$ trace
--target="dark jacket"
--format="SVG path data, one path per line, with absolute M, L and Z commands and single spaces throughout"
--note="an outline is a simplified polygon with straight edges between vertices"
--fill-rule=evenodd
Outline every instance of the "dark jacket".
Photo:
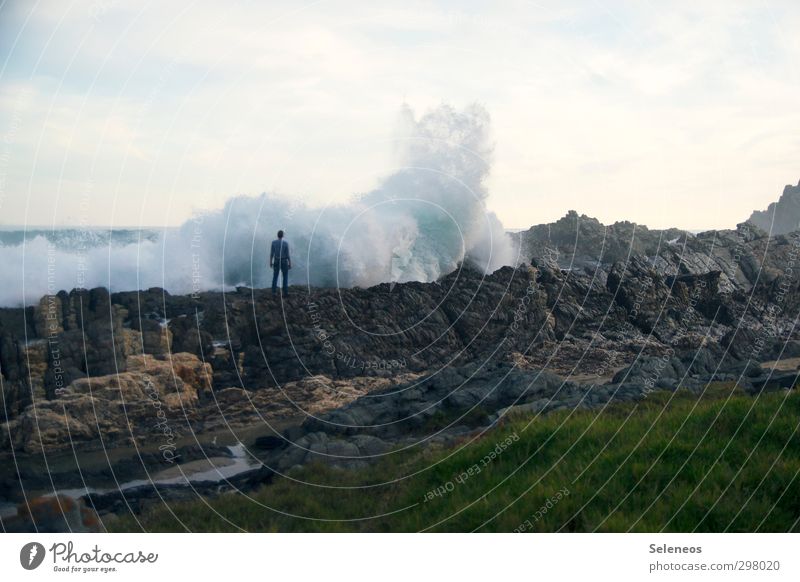
M 290 261 L 289 244 L 283 239 L 277 239 L 272 241 L 270 255 L 270 264 L 274 261 Z

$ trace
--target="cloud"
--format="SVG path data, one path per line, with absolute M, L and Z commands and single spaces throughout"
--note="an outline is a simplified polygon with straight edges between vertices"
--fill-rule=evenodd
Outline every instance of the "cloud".
M 478 100 L 491 112 L 496 151 L 488 204 L 512 227 L 554 219 L 572 207 L 607 220 L 628 218 L 656 226 L 728 227 L 778 196 L 784 184 L 798 179 L 798 47 L 794 32 L 800 25 L 800 8 L 795 3 L 771 1 L 755 9 L 750 2 L 677 2 L 664 9 L 657 3 L 470 2 L 463 3 L 233 2 L 222 11 L 212 2 L 146 4 L 109 0 L 5 4 L 1 15 L 0 47 L 8 62 L 0 78 L 0 119 L 11 119 L 20 87 L 28 87 L 31 96 L 4 171 L 3 221 L 59 224 L 74 219 L 74 208 L 90 181 L 93 187 L 90 223 L 179 224 L 200 199 L 220 207 L 230 195 L 275 190 L 323 204 L 371 188 L 394 168 L 392 134 L 404 101 L 421 111 L 446 101 L 459 106 Z

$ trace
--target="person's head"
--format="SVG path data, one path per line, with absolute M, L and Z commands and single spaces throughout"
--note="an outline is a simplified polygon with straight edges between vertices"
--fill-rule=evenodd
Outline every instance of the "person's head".
M 283 230 L 279 230 L 277 233 L 277 237 L 280 239 L 282 239 L 284 236 L 284 232 Z

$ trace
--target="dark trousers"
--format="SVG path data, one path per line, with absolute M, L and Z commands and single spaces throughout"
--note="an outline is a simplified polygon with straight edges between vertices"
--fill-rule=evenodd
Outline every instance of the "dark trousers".
M 283 295 L 288 295 L 288 270 L 289 272 L 288 260 L 276 260 L 273 264 L 273 270 L 272 291 L 273 295 L 277 294 L 277 286 L 279 274 L 282 274 L 282 289 Z

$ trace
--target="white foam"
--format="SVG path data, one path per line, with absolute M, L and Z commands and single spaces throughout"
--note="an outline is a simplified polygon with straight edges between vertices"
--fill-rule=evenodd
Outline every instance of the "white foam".
M 265 287 L 271 285 L 272 272 L 267 265 L 269 244 L 278 229 L 284 229 L 292 250 L 291 283 L 321 286 L 369 286 L 382 282 L 433 281 L 456 268 L 463 259 L 488 272 L 516 261 L 512 242 L 495 215 L 486 209 L 486 184 L 492 153 L 487 112 L 478 105 L 459 111 L 443 105 L 417 119 L 406 109 L 398 170 L 383 180 L 379 187 L 344 204 L 312 208 L 294 201 L 291 196 L 271 194 L 231 198 L 222 209 L 197 216 L 177 229 L 165 229 L 154 237 L 151 230 L 144 231 L 141 240 L 89 245 L 74 240 L 67 246 L 54 244 L 40 235 L 19 245 L 0 247 L 0 261 L 4 266 L 6 283 L 0 291 L 0 305 L 31 304 L 46 294 L 63 289 L 103 286 L 115 291 L 162 287 L 176 295 L 239 286 Z

